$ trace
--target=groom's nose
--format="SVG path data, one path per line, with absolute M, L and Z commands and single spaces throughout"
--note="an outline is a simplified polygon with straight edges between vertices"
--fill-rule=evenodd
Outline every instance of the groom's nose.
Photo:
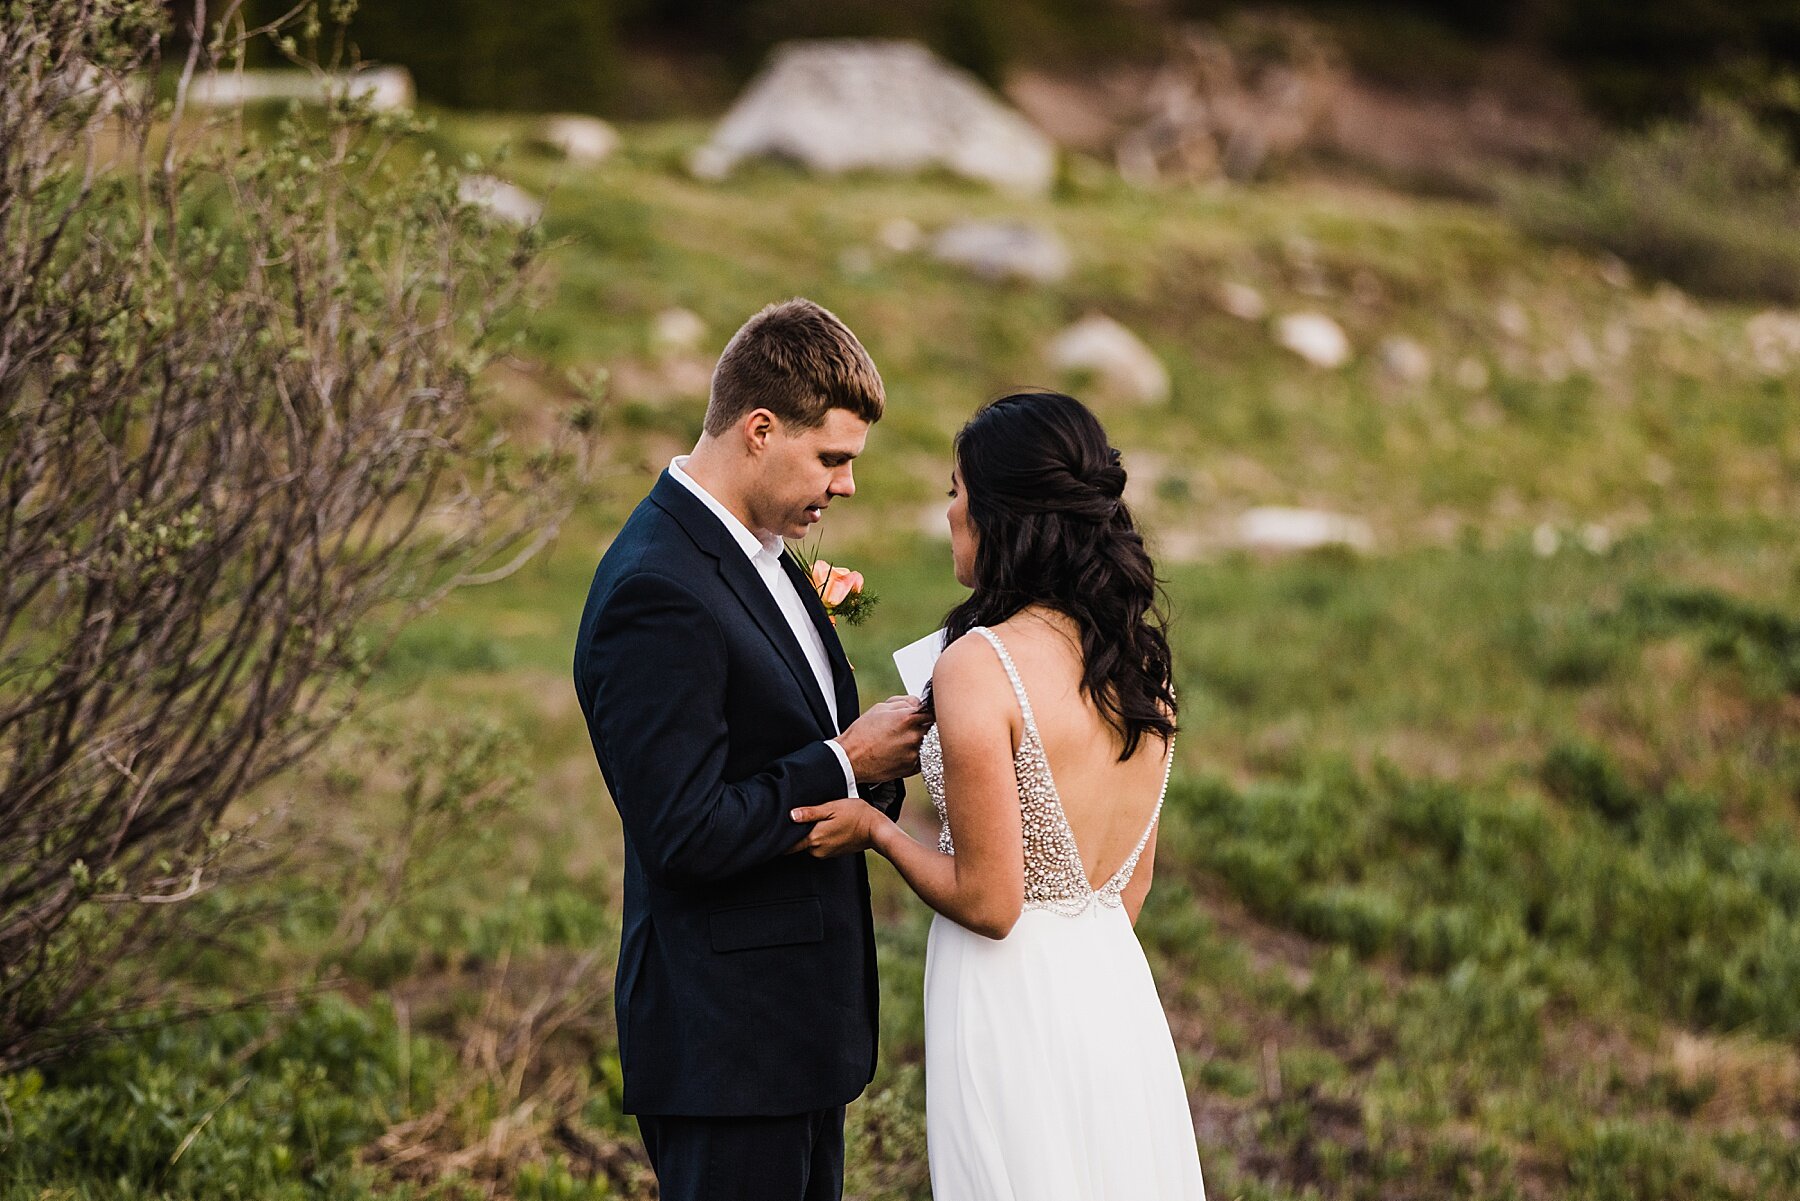
M 848 498 L 853 495 L 856 489 L 850 464 L 845 464 L 834 473 L 832 480 L 827 490 L 830 495 Z

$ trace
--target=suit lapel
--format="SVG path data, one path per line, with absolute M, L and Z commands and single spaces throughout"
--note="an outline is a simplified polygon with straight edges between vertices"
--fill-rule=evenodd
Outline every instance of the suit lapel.
M 843 650 L 835 628 L 830 619 L 816 590 L 791 550 L 782 555 L 782 563 L 823 641 L 832 672 L 840 725 L 846 728 L 860 714 L 860 704 L 852 667 Z
M 832 728 L 831 716 L 812 669 L 796 639 L 794 632 L 756 569 L 741 553 L 720 556 L 720 573 L 748 610 L 786 663 L 826 736 L 835 736 L 839 731 Z
M 719 574 L 752 618 L 786 665 L 826 737 L 834 737 L 839 731 L 832 727 L 830 712 L 812 669 L 789 624 L 760 575 L 726 529 L 702 503 L 665 471 L 652 492 L 652 500 L 678 520 L 698 545 L 717 561 Z M 827 639 L 828 654 L 836 641 Z M 802 589 L 803 600 L 810 589 Z

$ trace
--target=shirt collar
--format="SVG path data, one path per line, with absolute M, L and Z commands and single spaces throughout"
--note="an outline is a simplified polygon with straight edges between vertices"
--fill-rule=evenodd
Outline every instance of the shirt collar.
M 673 458 L 669 465 L 669 473 L 675 481 L 695 495 L 724 526 L 746 556 L 753 560 L 762 554 L 778 561 L 783 547 L 782 539 L 774 535 L 763 538 L 751 532 L 736 516 L 684 470 L 690 456 L 683 455 Z

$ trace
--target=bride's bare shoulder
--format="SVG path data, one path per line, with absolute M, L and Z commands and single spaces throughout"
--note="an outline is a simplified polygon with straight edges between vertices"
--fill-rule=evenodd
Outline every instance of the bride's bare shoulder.
M 1004 714 L 1014 708 L 1012 686 L 995 647 L 978 631 L 970 631 L 945 648 L 934 667 L 932 685 L 933 702 L 940 724 L 995 714 Z
M 991 742 L 999 748 L 1018 741 L 1023 729 L 1011 684 L 995 649 L 981 634 L 972 631 L 945 648 L 934 666 L 931 692 L 940 738 L 947 751 L 959 747 L 959 752 Z
M 945 648 L 934 665 L 932 681 L 934 693 L 984 691 L 997 687 L 1010 695 L 1010 686 L 995 650 L 980 632 L 969 631 Z

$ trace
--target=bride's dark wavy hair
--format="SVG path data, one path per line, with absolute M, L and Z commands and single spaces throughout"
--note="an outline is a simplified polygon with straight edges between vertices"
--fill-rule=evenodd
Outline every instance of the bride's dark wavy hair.
M 947 642 L 953 642 L 977 626 L 994 626 L 1034 603 L 1066 614 L 1078 627 L 1083 661 L 1081 689 L 1124 742 L 1120 762 L 1132 757 L 1144 737 L 1153 735 L 1167 742 L 1176 732 L 1171 656 L 1165 631 L 1167 619 L 1153 565 L 1122 496 L 1127 476 L 1097 417 L 1076 399 L 1056 392 L 1021 392 L 998 398 L 979 409 L 955 438 L 955 456 L 977 538 L 973 591 L 946 619 Z

